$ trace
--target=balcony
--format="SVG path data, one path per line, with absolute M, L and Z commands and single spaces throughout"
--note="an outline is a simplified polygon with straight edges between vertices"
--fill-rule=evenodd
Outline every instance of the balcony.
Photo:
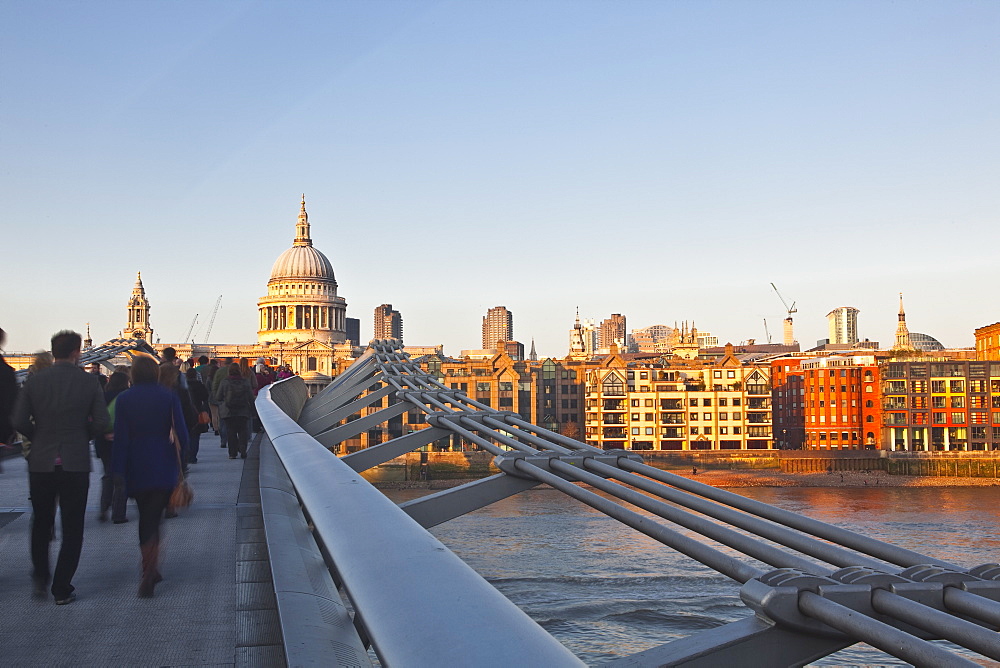
M 625 421 L 624 415 L 605 415 L 602 423 L 606 425 L 611 424 L 626 424 L 626 419 Z

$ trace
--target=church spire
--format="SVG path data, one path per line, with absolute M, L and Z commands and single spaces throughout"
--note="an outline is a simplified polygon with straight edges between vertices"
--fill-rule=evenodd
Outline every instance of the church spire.
M 127 308 L 128 314 L 126 327 L 123 331 L 123 336 L 131 338 L 141 338 L 151 342 L 153 330 L 149 322 L 150 304 L 147 298 L 141 278 L 141 272 L 137 272 L 137 278 Z
M 896 335 L 896 340 L 894 348 L 898 350 L 915 350 L 914 346 L 911 344 L 909 331 L 906 323 L 903 302 L 902 293 L 899 293 L 900 302 Z
M 310 226 L 308 220 L 308 216 L 305 204 L 305 196 L 303 192 L 301 201 L 301 205 L 296 226 L 296 236 L 293 243 L 294 246 L 312 246 L 312 241 L 310 237 Z

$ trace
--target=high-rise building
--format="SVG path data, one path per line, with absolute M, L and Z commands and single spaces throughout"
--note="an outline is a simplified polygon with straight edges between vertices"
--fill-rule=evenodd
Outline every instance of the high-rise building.
M 360 346 L 360 319 L 348 317 L 345 320 L 345 332 L 347 340 L 352 346 Z
M 514 341 L 513 324 L 513 313 L 503 306 L 497 306 L 488 310 L 482 321 L 482 349 L 503 349 L 502 345 L 498 347 L 498 342 Z
M 836 308 L 827 314 L 829 330 L 829 344 L 845 344 L 852 345 L 858 342 L 857 317 L 859 310 L 853 307 L 846 306 Z
M 620 314 L 612 314 L 610 318 L 606 319 L 601 323 L 598 335 L 599 337 L 598 348 L 603 349 L 609 349 L 613 345 L 617 346 L 619 350 L 623 352 L 627 350 L 628 343 L 626 331 L 626 317 Z
M 663 324 L 632 330 L 630 337 L 631 341 L 630 346 L 633 352 L 658 353 L 666 353 L 670 351 L 670 337 L 672 332 L 672 328 Z
M 382 304 L 374 309 L 374 320 L 373 339 L 403 339 L 403 325 L 402 318 L 399 312 L 393 309 L 391 304 Z

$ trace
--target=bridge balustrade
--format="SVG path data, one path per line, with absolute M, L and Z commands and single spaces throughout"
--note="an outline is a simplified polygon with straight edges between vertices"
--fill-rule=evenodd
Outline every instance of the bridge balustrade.
M 610 665 L 630 666 L 801 665 L 861 641 L 917 665 L 976 665 L 968 657 L 928 640 L 944 638 L 972 652 L 1000 661 L 1000 564 L 969 568 L 886 543 L 648 466 L 635 452 L 601 450 L 528 422 L 515 413 L 496 410 L 440 383 L 409 360 L 398 340 L 373 341 L 366 354 L 314 398 L 306 400 L 302 380 L 288 379 L 260 393 L 258 409 L 269 440 L 290 482 L 281 494 L 294 494 L 313 528 L 312 534 L 334 581 L 353 610 L 353 631 L 344 634 L 347 641 L 371 647 L 382 663 L 413 665 L 579 665 L 579 661 L 431 535 L 425 529 L 544 483 L 734 580 L 752 616 L 630 656 Z M 445 437 L 458 437 L 493 454 L 502 473 L 396 506 L 358 474 Z M 339 458 L 329 450 L 409 410 L 424 413 L 429 426 Z M 435 634 L 421 633 L 421 620 L 436 620 Z M 386 396 L 389 406 L 371 410 Z

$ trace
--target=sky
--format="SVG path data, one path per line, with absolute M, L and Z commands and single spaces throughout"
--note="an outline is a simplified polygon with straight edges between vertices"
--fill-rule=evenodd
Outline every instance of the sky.
M 859 335 L 891 346 L 901 291 L 911 332 L 929 333 L 949 347 L 972 346 L 974 329 L 1000 320 L 995 291 L 1000 228 L 1000 2 L 954 0 L 913 2 L 740 0 L 408 2 L 3 0 L 0 5 L 0 319 L 10 352 L 46 348 L 51 333 L 69 327 L 104 342 L 122 330 L 136 273 L 141 270 L 156 335 L 162 342 L 181 342 L 198 314 L 192 337 L 202 343 L 217 296 L 223 295 L 209 343 L 254 343 L 258 308 L 273 262 L 292 243 L 300 196 L 305 192 L 315 246 L 330 258 L 350 316 L 360 319 L 363 342 L 372 336 L 372 310 L 384 302 L 401 311 L 407 345 L 444 345 L 447 355 L 480 346 L 482 315 L 502 304 L 514 313 L 514 336 L 544 356 L 565 356 L 576 312 L 598 321 L 621 312 L 631 328 L 687 321 L 733 344 L 751 339 L 780 341 L 784 309 L 771 283 L 795 306 L 796 338 L 808 347 L 827 335 L 826 313 L 840 305 L 859 308 Z

